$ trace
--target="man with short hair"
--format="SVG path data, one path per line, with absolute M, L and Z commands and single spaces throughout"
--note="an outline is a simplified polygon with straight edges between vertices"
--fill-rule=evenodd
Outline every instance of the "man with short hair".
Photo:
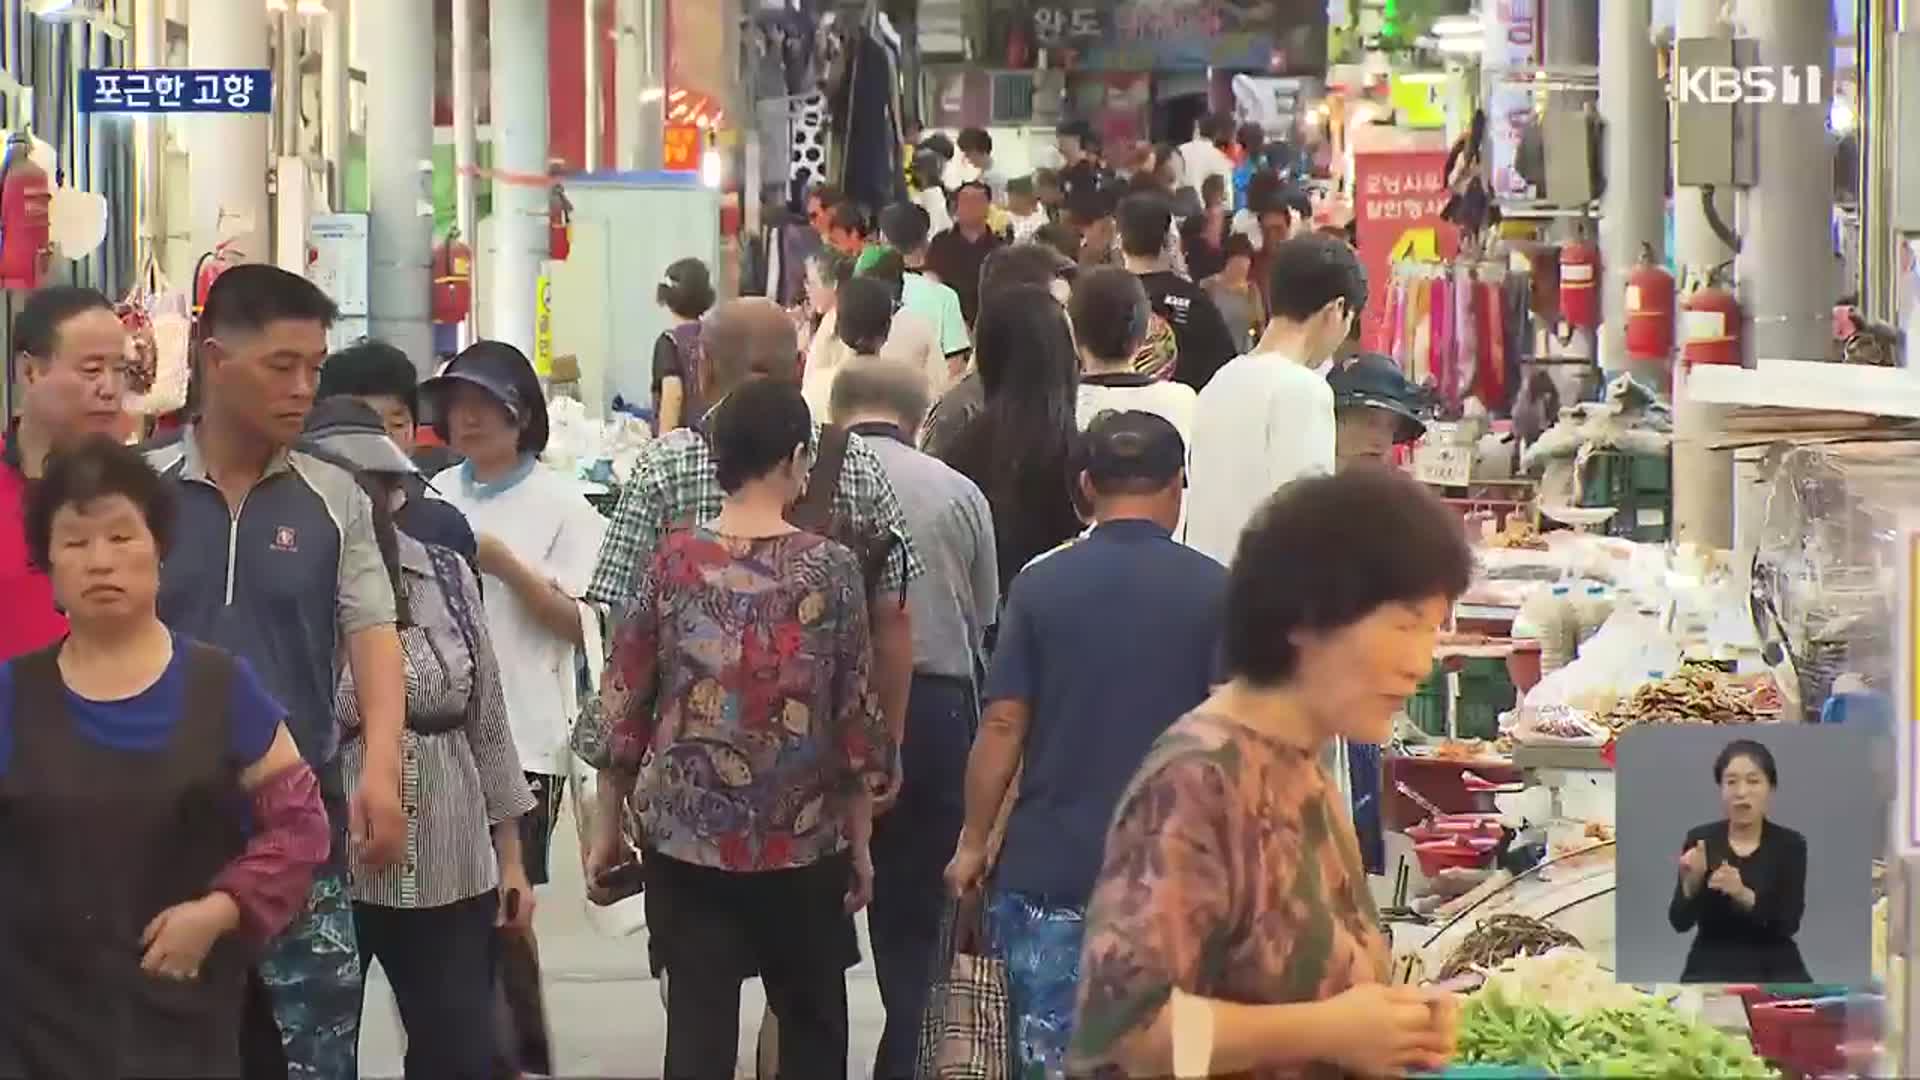
M 1235 358 L 1220 369 L 1201 391 L 1196 406 L 1185 541 L 1225 565 L 1231 562 L 1240 534 L 1255 511 L 1275 491 L 1295 478 L 1334 470 L 1336 443 L 1333 394 L 1316 369 L 1334 356 L 1367 298 L 1367 278 L 1351 248 L 1332 238 L 1311 234 L 1286 241 L 1272 252 L 1269 294 L 1274 298 L 1266 330 L 1252 353 Z
M 245 657 L 288 713 L 287 726 L 318 778 L 334 832 L 331 858 L 316 876 L 307 908 L 262 961 L 260 973 L 267 1000 L 250 1003 L 243 1048 L 249 1076 L 283 1067 L 290 1078 L 356 1077 L 361 973 L 347 888 L 348 857 L 382 867 L 403 857 L 407 826 L 399 789 L 405 678 L 392 585 L 375 536 L 371 501 L 350 473 L 296 448 L 314 398 L 336 307 L 306 279 L 267 264 L 247 264 L 223 273 L 206 298 L 199 346 L 202 412 L 175 442 L 150 451 L 152 465 L 175 482 L 178 505 L 177 539 L 162 569 L 160 615 L 171 628 Z M 332 701 L 343 655 L 354 676 L 366 762 L 357 791 L 345 793 Z
M 835 212 L 846 200 L 838 188 L 828 184 L 814 186 L 806 195 L 807 220 L 823 244 L 829 241 Z
M 828 246 L 846 255 L 859 258 L 868 246 L 869 226 L 865 210 L 858 205 L 843 199 L 825 214 L 826 228 L 824 238 Z
M 1015 577 L 1002 618 L 984 696 L 988 707 L 967 765 L 964 829 L 946 875 L 950 890 L 961 896 L 986 883 L 988 935 L 1007 960 L 1014 1040 L 1021 1075 L 1062 1075 L 1071 1030 L 1086 908 L 1102 857 L 1107 826 L 1122 793 L 1156 737 L 1208 696 L 1215 671 L 1226 569 L 1172 539 L 1184 488 L 1185 443 L 1165 418 L 1142 412 L 1110 412 L 1095 418 L 1084 438 L 1079 484 L 1096 525 L 1088 535 L 1032 562 Z M 996 870 L 990 866 L 989 838 L 1017 772 L 1018 784 Z
M 25 537 L 24 505 L 28 488 L 40 476 L 49 453 L 89 435 L 120 434 L 128 385 L 128 336 L 107 297 L 93 289 L 62 285 L 46 287 L 28 296 L 15 321 L 12 341 L 20 360 L 22 398 L 19 421 L 0 436 L 0 599 L 0 662 L 53 645 L 67 632 L 66 619 L 56 606 L 48 575 L 33 567 Z
M 901 285 L 901 311 L 916 314 L 934 327 L 940 350 L 952 368 L 944 383 L 950 383 L 964 371 L 970 344 L 969 328 L 958 293 L 950 286 L 929 276 L 926 272 L 932 226 L 924 210 L 911 203 L 897 203 L 883 212 L 880 222 L 882 237 L 904 260 L 905 273 Z
M 1178 149 L 1183 165 L 1184 184 L 1199 191 L 1209 177 L 1220 176 L 1223 183 L 1231 183 L 1235 164 L 1224 148 L 1233 139 L 1234 125 L 1232 115 L 1222 113 L 1204 117 L 1196 125 L 1194 137 Z
M 993 157 L 994 146 L 991 134 L 983 128 L 971 127 L 961 130 L 956 141 L 960 155 L 947 166 L 945 184 L 951 190 L 956 190 L 965 183 L 977 181 L 986 185 L 991 200 L 998 202 L 1004 198 L 1006 179 L 996 168 Z
M 1151 303 L 1153 320 L 1135 367 L 1155 379 L 1173 378 L 1198 391 L 1238 350 L 1221 314 L 1206 291 L 1173 270 L 1169 251 L 1172 217 L 1164 197 L 1138 193 L 1122 200 L 1118 217 L 1125 268 L 1139 278 Z
M 984 262 L 1003 242 L 989 226 L 988 220 L 991 204 L 991 195 L 986 185 L 978 180 L 961 185 L 954 193 L 954 227 L 934 238 L 929 247 L 925 267 L 958 294 L 964 319 L 969 327 L 977 320 L 979 307 L 979 277 Z
M 832 390 L 832 421 L 865 438 L 879 458 L 901 500 L 908 531 L 929 569 L 907 591 L 914 635 L 914 669 L 902 769 L 911 777 L 893 811 L 875 822 L 871 843 L 876 882 L 867 921 L 887 1020 L 872 1075 L 878 1080 L 911 1080 L 944 904 L 942 876 L 952 843 L 964 820 L 963 768 L 979 715 L 974 675 L 1000 598 L 994 535 L 988 501 L 970 479 L 913 447 L 918 425 L 931 403 L 925 376 L 909 365 L 883 359 L 853 361 L 839 373 Z

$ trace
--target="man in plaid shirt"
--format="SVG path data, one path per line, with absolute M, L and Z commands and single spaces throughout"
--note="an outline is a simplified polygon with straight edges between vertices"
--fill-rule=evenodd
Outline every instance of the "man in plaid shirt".
M 720 513 L 722 494 L 699 420 L 692 427 L 671 432 L 645 446 L 621 492 L 586 600 L 607 606 L 618 618 L 633 600 L 640 575 L 669 529 L 706 521 Z M 913 666 L 913 642 L 905 596 L 908 585 L 926 570 L 910 538 L 902 509 L 878 457 L 858 435 L 851 435 L 832 502 L 832 511 L 866 533 L 891 534 L 897 547 L 877 582 L 869 583 L 870 632 L 873 654 L 873 685 L 896 746 L 904 736 L 906 707 Z M 705 400 L 716 406 L 732 390 L 754 377 L 792 378 L 799 343 L 791 319 L 777 306 L 762 298 L 745 298 L 724 304 L 710 317 L 703 334 Z M 889 805 L 901 780 L 897 775 L 890 791 L 881 796 L 880 806 Z

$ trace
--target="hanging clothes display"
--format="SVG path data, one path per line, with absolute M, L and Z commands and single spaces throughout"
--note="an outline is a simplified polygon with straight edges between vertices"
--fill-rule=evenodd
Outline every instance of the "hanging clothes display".
M 905 198 L 904 179 L 899 160 L 900 147 L 904 144 L 899 66 L 899 40 L 873 0 L 869 0 L 865 16 L 848 26 L 846 19 L 831 18 L 839 44 L 839 57 L 831 66 L 828 97 L 837 149 L 838 187 L 855 203 L 875 210 Z
M 1389 351 L 1411 381 L 1432 387 L 1446 410 L 1457 411 L 1468 397 L 1477 399 L 1496 415 L 1508 412 L 1520 382 L 1521 365 L 1532 351 L 1531 285 L 1527 274 L 1512 270 L 1499 261 L 1398 261 L 1387 284 L 1386 311 Z

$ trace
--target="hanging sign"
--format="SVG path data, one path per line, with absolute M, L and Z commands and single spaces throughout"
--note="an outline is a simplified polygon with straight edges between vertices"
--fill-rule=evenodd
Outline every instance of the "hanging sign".
M 1534 105 L 1531 93 L 1522 87 L 1494 82 L 1503 74 L 1534 69 L 1540 64 L 1540 0 L 1491 0 L 1484 26 L 1483 76 L 1491 83 L 1485 95 L 1489 146 L 1488 177 L 1496 197 L 1524 197 L 1531 187 L 1520 175 L 1516 167 L 1521 139 L 1533 121 Z
M 671 123 L 664 126 L 662 168 L 667 171 L 697 172 L 700 168 L 703 145 L 702 130 L 692 123 Z
M 551 278 L 543 274 L 537 279 L 535 312 L 536 316 L 535 335 L 532 363 L 537 374 L 543 378 L 550 376 L 553 362 L 553 333 L 551 303 Z
M 1359 256 L 1368 278 L 1368 297 L 1361 324 L 1361 348 L 1375 352 L 1389 352 L 1390 334 L 1385 320 L 1392 262 L 1403 254 L 1443 258 L 1451 257 L 1458 245 L 1457 232 L 1440 218 L 1450 196 L 1443 181 L 1447 152 L 1436 150 L 1359 151 L 1355 155 L 1355 237 Z
M 268 113 L 272 107 L 272 75 L 269 69 L 83 69 L 80 73 L 79 111 L 83 113 Z
M 1045 0 L 1032 6 L 1027 30 L 1035 48 L 1069 54 L 1067 66 L 1081 69 L 1119 71 L 1205 70 L 1211 67 L 1271 71 L 1324 69 L 1327 24 L 1324 4 L 1283 3 L 1276 0 L 1069 0 Z

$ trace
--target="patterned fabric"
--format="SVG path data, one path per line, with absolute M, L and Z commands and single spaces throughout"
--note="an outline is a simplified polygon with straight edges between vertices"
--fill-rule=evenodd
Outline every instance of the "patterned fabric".
M 466 565 L 448 552 L 438 567 L 424 545 L 400 535 L 401 585 L 407 596 L 413 623 L 400 629 L 406 676 L 408 729 L 402 734 L 401 795 L 407 821 L 405 857 L 396 865 L 376 870 L 356 868 L 350 888 L 354 901 L 398 908 L 438 908 L 480 895 L 498 885 L 498 866 L 489 831 L 494 825 L 520 817 L 536 805 L 522 769 L 507 717 L 499 670 L 485 620 L 470 617 L 482 604 L 477 584 Z M 357 732 L 361 724 L 350 670 L 340 678 L 335 711 L 345 731 Z M 349 789 L 357 785 L 365 758 L 364 740 L 355 737 L 343 747 L 342 762 Z M 426 722 L 430 719 L 455 718 L 458 726 Z
M 697 528 L 670 534 L 644 575 L 636 602 L 615 637 L 602 705 L 611 721 L 612 767 L 641 773 L 634 796 L 651 848 L 683 862 L 731 871 L 762 871 L 806 867 L 845 848 L 845 796 L 889 778 L 895 749 L 868 683 L 871 651 L 858 565 L 846 548 L 806 532 L 744 541 Z
M 1016 1077 L 1020 1080 L 1059 1080 L 1064 1077 L 1074 1021 L 1075 990 L 1080 978 L 1087 911 L 1077 907 L 1049 906 L 1023 893 L 995 889 L 990 896 L 986 914 L 989 936 L 1007 968 Z
M 305 908 L 288 930 L 275 940 L 259 965 L 260 976 L 269 995 L 280 1031 L 290 1080 L 354 1080 L 358 1075 L 359 1022 L 363 995 L 363 979 L 348 885 L 347 858 L 347 813 L 344 798 L 325 793 L 338 791 L 339 774 L 329 765 L 321 777 L 333 833 L 331 858 L 316 876 Z
M 1126 1076 L 1115 1049 L 1131 1034 L 1151 1024 L 1176 987 L 1195 996 L 1253 1004 L 1303 1003 L 1330 998 L 1358 984 L 1385 981 L 1389 955 L 1338 790 L 1310 749 L 1265 735 L 1220 714 L 1192 713 L 1157 741 L 1116 813 L 1091 907 L 1074 1047 L 1074 1067 L 1104 1078 Z M 1259 1080 L 1340 1075 L 1328 1066 L 1300 1070 L 1268 1069 L 1251 1074 Z
M 647 444 L 622 491 L 608 529 L 586 599 L 620 613 L 634 599 L 639 578 L 670 529 L 701 524 L 719 514 L 723 497 L 704 436 L 696 431 L 683 428 Z M 926 570 L 912 542 L 896 495 L 878 458 L 861 438 L 850 438 L 831 512 L 869 532 L 893 532 L 902 554 L 889 561 L 874 592 L 899 595 Z M 819 431 L 816 427 L 812 449 L 818 449 Z
M 921 1024 L 919 1054 L 914 1075 L 927 1080 L 1008 1080 L 1012 1075 L 1009 1029 L 1010 1007 L 1006 966 L 998 957 L 960 946 L 960 905 L 949 902 L 942 924 L 939 946 L 935 949 L 936 967 Z

